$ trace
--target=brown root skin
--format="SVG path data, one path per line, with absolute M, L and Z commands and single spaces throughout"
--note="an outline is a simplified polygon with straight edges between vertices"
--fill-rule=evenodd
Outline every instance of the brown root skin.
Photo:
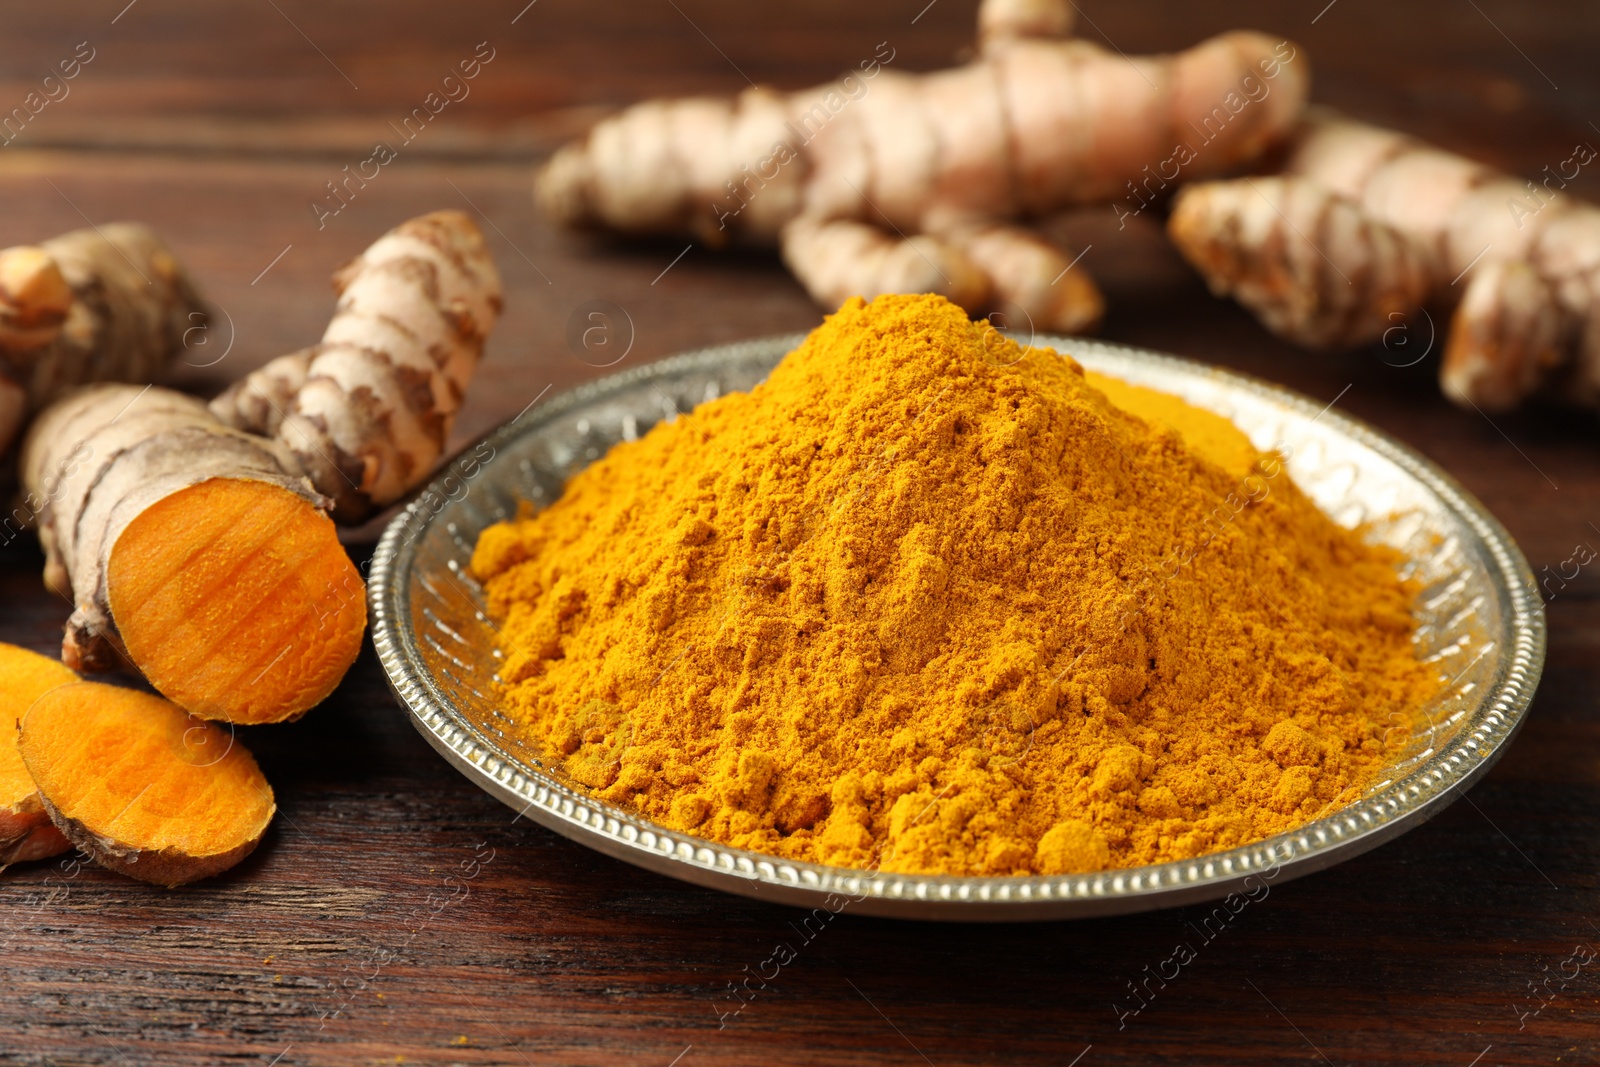
M 75 295 L 63 276 L 57 263 L 46 250 L 37 246 L 16 246 L 0 251 L 0 349 L 14 365 L 23 363 L 27 354 L 36 353 L 56 338 L 71 309 Z
M 439 459 L 485 343 L 502 307 L 501 282 L 480 230 L 463 212 L 442 211 L 412 219 L 390 231 L 334 275 L 337 309 L 319 344 L 276 359 L 228 389 L 211 404 L 216 417 L 235 428 L 274 438 L 292 453 L 319 493 L 331 500 L 336 521 L 360 522 L 425 480 Z
M 73 846 L 52 822 L 42 802 L 35 797 L 31 805 L 0 810 L 0 870 L 13 864 L 49 858 L 70 850 Z
M 802 217 L 785 229 L 781 243 L 785 262 L 810 292 L 824 303 L 841 304 L 854 295 L 869 299 L 885 293 L 936 293 L 969 310 L 987 311 L 1002 310 L 1025 321 L 1007 326 L 1073 334 L 1093 332 L 1104 313 L 1104 300 L 1096 284 L 1060 249 L 1025 228 L 995 225 L 956 226 L 937 234 L 925 233 L 902 239 L 870 224 L 846 220 L 821 223 Z
M 100 612 L 79 610 L 73 613 L 65 624 L 61 649 L 61 662 L 71 670 L 81 673 L 102 673 L 124 667 L 137 672 L 137 668 L 127 652 L 114 628 L 104 628 Z
M 944 295 L 976 316 L 1007 303 L 1025 309 L 1040 329 L 1084 332 L 1098 322 L 1104 302 L 1081 264 L 1059 285 L 1053 284 L 1071 259 L 1039 240 L 1018 237 L 1030 221 L 1075 205 L 1153 196 L 1173 183 L 1229 175 L 1260 162 L 1291 134 L 1308 92 L 1309 74 L 1303 52 L 1288 41 L 1246 31 L 1222 34 L 1175 55 L 1132 58 L 1069 38 L 1074 7 L 1063 0 L 984 0 L 979 17 L 980 55 L 972 64 L 925 74 L 902 73 L 887 43 L 840 81 L 790 94 L 755 88 L 731 100 L 696 98 L 645 101 L 601 122 L 580 142 L 562 147 L 536 177 L 535 198 L 546 217 L 564 225 L 644 235 L 685 234 L 710 245 L 779 244 L 784 260 L 816 301 L 832 309 L 851 296 L 930 292 Z
M 1511 410 L 1533 395 L 1563 363 L 1571 343 L 1571 322 L 1555 294 L 1528 264 L 1517 261 L 1497 261 L 1476 272 L 1454 314 L 1440 372 L 1440 384 L 1446 396 L 1462 407 L 1476 406 L 1487 411 Z
M 21 721 L 18 749 L 37 786 L 43 807 L 64 837 L 105 867 L 142 881 L 172 887 L 219 875 L 255 849 L 276 811 L 272 791 L 249 753 L 231 732 L 193 718 L 171 702 L 146 693 L 90 682 L 78 682 L 53 689 L 33 704 Z
M 153 850 L 133 848 L 95 833 L 80 821 L 65 816 L 45 799 L 44 808 L 66 847 L 75 847 L 103 867 L 136 880 L 167 888 L 175 888 L 224 873 L 249 856 L 260 843 L 260 835 L 225 852 L 204 856 L 193 856 L 176 849 Z
M 954 221 L 1013 222 L 1079 204 L 1117 200 L 1174 152 L 1173 132 L 1210 118 L 1209 134 L 1182 163 L 1183 180 L 1215 178 L 1247 167 L 1293 132 L 1309 86 L 1308 62 L 1297 45 L 1265 35 L 1236 30 L 1173 55 L 1129 58 L 1085 42 L 1016 37 L 995 56 L 927 75 L 899 73 L 888 50 L 845 80 L 791 93 L 748 92 L 733 100 L 693 98 L 646 101 L 601 122 L 581 141 L 560 149 L 536 180 L 536 198 L 553 220 L 639 234 L 695 233 L 691 218 L 708 218 L 713 226 L 770 245 L 795 218 L 887 220 L 907 235 Z M 1239 82 L 1247 76 L 1270 87 L 1246 104 Z M 1237 112 L 1224 122 L 1213 117 L 1225 102 Z M 1092 95 L 1077 89 L 1083 82 L 1097 85 Z
M 978 14 L 978 34 L 980 50 L 990 53 L 1017 40 L 1065 38 L 1071 34 L 1075 20 L 1075 7 L 1063 0 L 982 0 Z
M 1344 347 L 1377 341 L 1391 328 L 1414 315 L 1428 296 L 1431 280 L 1427 262 L 1404 234 L 1364 213 L 1355 202 L 1303 178 L 1264 177 L 1202 183 L 1186 187 L 1176 196 L 1167 231 L 1180 252 L 1202 273 L 1214 293 L 1234 297 L 1277 334 L 1309 347 Z
M 785 262 L 812 294 L 826 304 L 841 304 L 853 295 L 870 299 L 885 293 L 934 292 L 963 307 L 984 307 L 993 292 L 988 277 L 971 259 L 951 242 L 926 234 L 903 239 L 868 224 L 846 220 L 821 223 L 805 218 L 796 220 L 784 233 L 783 248 Z
M 32 411 L 37 411 L 78 385 L 104 381 L 150 382 L 193 339 L 203 338 L 208 324 L 207 311 L 190 280 L 166 246 L 143 223 L 117 222 L 61 235 L 37 245 L 0 250 L 0 378 L 25 394 L 20 404 L 0 388 L 0 455 Z
M 1233 295 L 1275 333 L 1313 348 L 1373 342 L 1427 305 L 1455 306 L 1440 372 L 1443 393 L 1461 407 L 1504 411 L 1535 395 L 1600 408 L 1600 207 L 1570 198 L 1548 167 L 1543 185 L 1521 180 L 1402 134 L 1315 109 L 1308 112 L 1280 163 L 1282 175 L 1251 179 L 1257 187 L 1280 189 L 1277 217 L 1251 200 L 1240 182 L 1204 182 L 1184 188 L 1174 207 L 1168 233 L 1218 293 Z M 1573 160 L 1580 165 L 1595 158 L 1594 149 L 1581 145 Z M 1306 249 L 1314 250 L 1338 270 L 1326 271 Z
M 992 307 L 1023 315 L 1027 322 L 1006 324 L 1026 334 L 1028 328 L 1067 334 L 1087 334 L 1097 330 L 1105 310 L 1105 299 L 1088 273 L 1075 265 L 1071 256 L 1032 231 L 1010 226 L 990 226 L 957 230 L 947 236 L 993 283 Z

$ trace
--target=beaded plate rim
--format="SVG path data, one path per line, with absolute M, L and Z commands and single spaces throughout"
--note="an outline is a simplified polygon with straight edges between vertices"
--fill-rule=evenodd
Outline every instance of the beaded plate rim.
M 1148 910 L 1222 898 L 1246 885 L 1249 878 L 1287 880 L 1320 870 L 1371 849 L 1435 816 L 1491 767 L 1523 723 L 1543 668 L 1547 627 L 1533 572 L 1507 531 L 1474 497 L 1428 459 L 1373 427 L 1290 390 L 1241 373 L 1145 349 L 1075 338 L 1039 337 L 1035 343 L 1069 352 L 1089 368 L 1115 374 L 1117 366 L 1194 380 L 1197 376 L 1281 406 L 1287 415 L 1313 418 L 1390 461 L 1460 521 L 1475 538 L 1474 555 L 1489 561 L 1489 578 L 1505 619 L 1494 678 L 1471 709 L 1471 729 L 1384 788 L 1290 832 L 1194 859 L 1080 875 L 1008 877 L 906 875 L 796 862 L 725 846 L 666 828 L 568 787 L 541 767 L 519 759 L 481 732 L 433 679 L 422 655 L 410 606 L 418 546 L 431 524 L 446 521 L 451 509 L 424 508 L 427 490 L 388 523 L 369 568 L 368 596 L 374 646 L 391 689 L 419 732 L 469 780 L 526 817 L 609 856 L 688 882 L 773 902 L 904 918 L 956 921 L 998 921 L 1085 917 Z M 478 439 L 496 450 L 484 469 L 500 459 L 516 439 L 634 385 L 790 351 L 804 335 L 795 334 L 703 348 L 601 378 L 570 390 Z M 436 500 L 446 495 L 440 477 L 427 487 Z

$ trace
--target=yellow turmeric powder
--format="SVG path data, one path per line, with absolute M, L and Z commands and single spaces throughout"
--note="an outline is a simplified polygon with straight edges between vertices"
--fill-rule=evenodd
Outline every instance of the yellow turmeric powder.
M 471 562 L 504 633 L 503 702 L 523 731 L 593 794 L 682 832 L 795 860 L 905 872 L 1006 875 L 1087 871 L 1180 859 L 1246 843 L 1291 828 L 1356 795 L 1385 763 L 1384 733 L 1413 714 L 1438 682 L 1412 652 L 1411 590 L 1395 575 L 1396 556 L 1335 525 L 1292 484 L 1277 455 L 1256 453 L 1230 423 L 1152 392 L 1097 379 L 1149 422 L 1114 405 L 1071 358 L 1014 345 L 938 296 L 850 300 L 751 392 L 726 395 L 615 449 L 573 479 L 555 505 L 484 531 Z

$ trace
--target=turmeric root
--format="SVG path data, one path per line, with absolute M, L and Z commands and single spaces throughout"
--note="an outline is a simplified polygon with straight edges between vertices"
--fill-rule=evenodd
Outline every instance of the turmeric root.
M 329 694 L 359 651 L 366 618 L 361 582 L 324 511 L 326 502 L 311 486 L 284 445 L 224 426 L 201 400 L 167 390 L 100 384 L 48 407 L 34 423 L 22 453 L 28 490 L 49 502 L 41 517 L 47 585 L 72 598 L 75 609 L 67 625 L 62 658 L 76 669 L 101 670 L 113 667 L 119 652 L 161 692 L 198 716 L 249 723 L 294 719 Z
M 34 783 L 22 761 L 17 745 L 17 724 L 25 712 L 43 695 L 58 686 L 78 682 L 78 676 L 59 662 L 14 645 L 0 644 L 0 741 L 0 870 L 12 863 L 47 858 L 72 848 L 46 814 Z
M 1070 206 L 1111 199 L 1143 183 L 1218 176 L 1251 165 L 1291 130 L 1306 97 L 1307 67 L 1291 44 L 1254 33 L 1228 33 L 1174 56 L 1129 59 L 1086 42 L 1061 39 L 1072 27 L 1069 0 L 986 0 L 980 12 L 981 55 L 965 67 L 915 76 L 883 69 L 894 57 L 886 45 L 840 81 L 790 95 L 756 87 L 731 100 L 701 98 L 644 102 L 600 123 L 584 140 L 559 150 L 536 178 L 536 197 L 547 216 L 570 226 L 603 226 L 629 233 L 687 233 L 709 244 L 779 244 L 785 260 L 815 299 L 832 308 L 846 296 L 928 291 L 941 293 L 975 313 L 1001 305 L 1016 305 L 1041 329 L 1077 332 L 1094 326 L 1102 306 L 1100 295 L 1074 257 L 1021 234 L 1014 224 Z
M 1053 0 L 985 0 L 980 5 L 978 16 L 978 36 L 980 49 L 987 51 L 1002 47 L 1017 39 L 1030 38 L 1066 38 L 1073 30 L 1075 9 L 1071 4 L 1063 4 Z
M 183 348 L 185 335 L 208 324 L 205 309 L 188 278 L 164 244 L 144 224 L 112 223 L 97 228 L 74 231 L 33 246 L 19 246 L 0 251 L 0 456 L 4 455 L 29 415 L 76 385 L 101 381 L 148 381 Z
M 81 680 L 53 688 L 33 703 L 22 719 L 17 747 L 50 818 L 66 839 L 107 868 L 140 880 L 171 887 L 216 875 L 240 862 L 257 846 L 275 812 L 273 792 L 250 753 L 229 731 L 191 717 L 172 702 L 144 692 Z
M 1425 255 L 1400 232 L 1363 212 L 1359 205 L 1300 178 L 1265 177 L 1191 185 L 1178 194 L 1168 231 L 1188 259 L 1202 271 L 1215 292 L 1232 294 L 1274 332 L 1307 347 L 1326 347 L 1377 339 L 1420 307 L 1434 286 Z
M 167 390 L 103 384 L 64 398 L 36 418 L 23 448 L 24 485 L 41 504 L 39 533 L 46 552 L 46 583 L 74 601 L 63 644 L 63 661 L 82 670 L 105 670 L 122 657 L 163 694 L 198 717 L 244 723 L 293 720 L 330 694 L 358 654 L 365 626 L 364 588 L 328 517 L 360 518 L 425 480 L 441 450 L 501 300 L 498 276 L 477 227 L 460 212 L 440 212 L 409 221 L 383 237 L 335 277 L 342 299 L 321 345 L 274 361 L 210 404 Z
M 423 479 L 441 455 L 469 381 L 502 305 L 501 282 L 480 230 L 461 212 L 440 211 L 405 222 L 334 274 L 339 303 L 320 344 L 274 360 L 230 388 L 213 402 L 212 411 L 223 421 L 240 429 L 276 438 L 292 452 L 319 492 L 333 501 L 334 518 L 352 523 L 397 500 Z
M 1184 188 L 1174 203 L 1168 229 L 1175 243 L 1218 293 L 1234 295 L 1276 333 L 1312 347 L 1357 345 L 1378 340 L 1430 304 L 1455 305 L 1440 374 L 1445 394 L 1461 405 L 1504 410 L 1543 390 L 1588 407 L 1600 404 L 1600 209 L 1560 193 L 1563 178 L 1552 173 L 1540 184 L 1526 182 L 1398 133 L 1318 111 L 1302 122 L 1278 177 L 1201 183 Z M 1573 159 L 1581 165 L 1595 154 L 1581 144 Z

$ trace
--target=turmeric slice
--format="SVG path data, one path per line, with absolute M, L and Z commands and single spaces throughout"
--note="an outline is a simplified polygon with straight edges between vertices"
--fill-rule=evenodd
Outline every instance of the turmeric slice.
M 196 716 L 248 724 L 279 722 L 297 717 L 329 696 L 359 651 L 367 620 L 362 580 L 339 542 L 333 522 L 301 495 L 272 483 L 236 478 L 213 478 L 174 492 L 139 513 L 120 534 L 111 551 L 107 573 L 111 611 L 129 655 L 156 688 Z
M 219 874 L 241 861 L 257 846 L 275 812 L 274 794 L 251 755 L 230 731 L 192 717 L 176 705 L 152 694 L 91 682 L 76 682 L 51 689 L 31 705 L 22 720 L 17 748 L 50 817 L 68 840 L 107 868 L 140 880 L 171 887 Z
M 46 858 L 68 850 L 72 846 L 51 821 L 17 749 L 17 722 L 37 699 L 55 687 L 79 681 L 76 674 L 55 660 L 15 645 L 0 644 L 0 869 L 13 863 Z

